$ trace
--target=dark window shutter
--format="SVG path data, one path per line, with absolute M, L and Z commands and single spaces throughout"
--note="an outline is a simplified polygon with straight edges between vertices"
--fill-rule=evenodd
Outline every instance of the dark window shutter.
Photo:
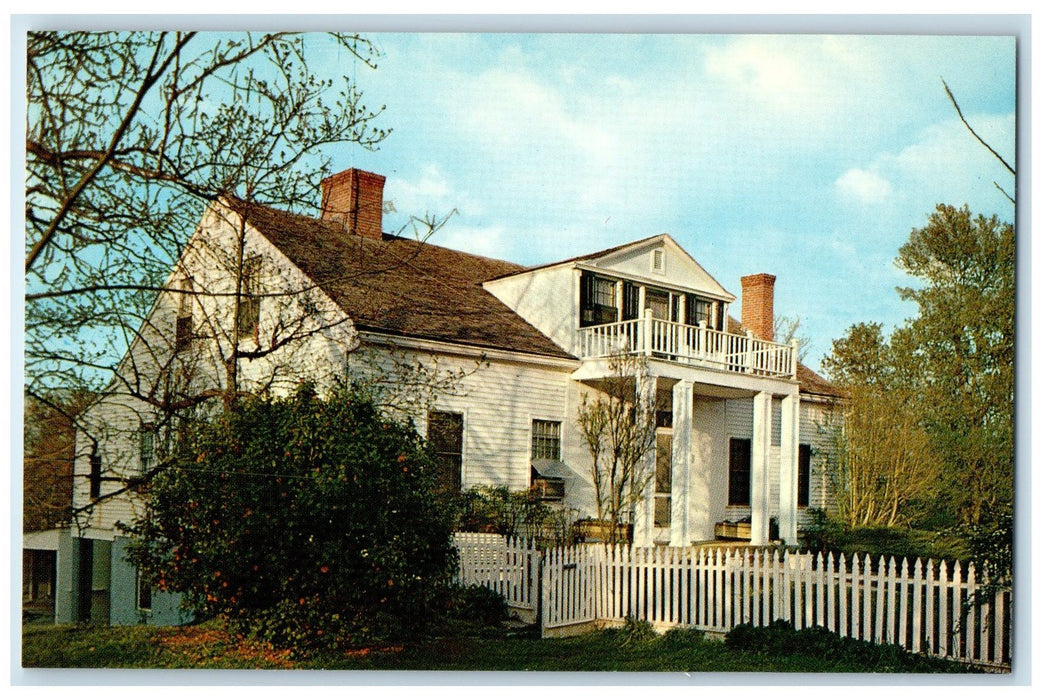
M 623 320 L 633 320 L 639 318 L 639 286 L 630 282 L 624 282 L 623 289 Z
M 737 506 L 746 506 L 750 505 L 751 457 L 751 440 L 742 438 L 730 438 L 729 467 L 729 496 L 728 505 Z
M 594 275 L 587 271 L 582 271 L 580 281 L 580 326 L 594 325 L 595 321 L 594 306 Z
M 809 505 L 810 497 L 810 475 L 811 449 L 810 445 L 800 443 L 799 448 L 798 475 L 798 494 L 797 505 L 801 507 L 805 507 Z
M 89 459 L 90 469 L 90 496 L 93 500 L 100 496 L 101 475 L 101 457 L 96 448 L 92 452 Z

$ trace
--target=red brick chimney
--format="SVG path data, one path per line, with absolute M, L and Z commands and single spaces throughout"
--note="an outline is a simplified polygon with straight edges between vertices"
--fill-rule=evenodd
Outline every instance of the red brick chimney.
M 751 331 L 761 340 L 774 341 L 774 328 L 773 293 L 776 277 L 766 273 L 761 273 L 741 277 L 742 291 L 742 301 L 741 322 L 743 327 Z
M 321 183 L 322 191 L 322 220 L 340 222 L 347 232 L 379 240 L 382 239 L 382 220 L 384 176 L 352 168 L 325 178 Z

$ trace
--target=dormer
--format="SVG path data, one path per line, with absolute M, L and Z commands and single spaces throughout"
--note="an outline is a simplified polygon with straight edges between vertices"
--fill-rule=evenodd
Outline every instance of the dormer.
M 529 269 L 483 283 L 484 288 L 565 349 L 577 353 L 576 333 L 581 328 L 636 319 L 649 309 L 655 318 L 696 326 L 703 322 L 708 328 L 723 330 L 726 321 L 728 305 L 736 299 L 666 233 L 587 255 Z

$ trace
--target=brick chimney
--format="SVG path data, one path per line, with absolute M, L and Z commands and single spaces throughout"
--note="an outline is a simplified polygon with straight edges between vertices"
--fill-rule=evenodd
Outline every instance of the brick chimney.
M 384 176 L 352 168 L 323 179 L 321 183 L 322 191 L 322 220 L 340 223 L 347 232 L 379 240 L 382 239 L 382 220 Z
M 742 301 L 741 322 L 743 327 L 753 332 L 755 336 L 763 340 L 774 341 L 773 291 L 776 277 L 766 273 L 761 273 L 741 277 L 742 291 Z

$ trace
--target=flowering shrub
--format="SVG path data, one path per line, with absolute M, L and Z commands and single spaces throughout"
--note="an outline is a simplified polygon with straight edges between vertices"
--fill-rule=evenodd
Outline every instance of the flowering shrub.
M 149 487 L 149 512 L 126 528 L 132 535 L 131 559 L 158 589 L 182 592 L 186 605 L 199 616 L 222 616 L 265 639 L 298 647 L 393 638 L 420 631 L 435 610 L 441 609 L 455 563 L 450 516 L 434 494 L 433 464 L 413 426 L 387 417 L 364 391 L 344 384 L 322 400 L 306 385 L 286 399 L 248 399 L 212 422 L 191 430 L 180 445 L 173 465 L 155 477 Z

